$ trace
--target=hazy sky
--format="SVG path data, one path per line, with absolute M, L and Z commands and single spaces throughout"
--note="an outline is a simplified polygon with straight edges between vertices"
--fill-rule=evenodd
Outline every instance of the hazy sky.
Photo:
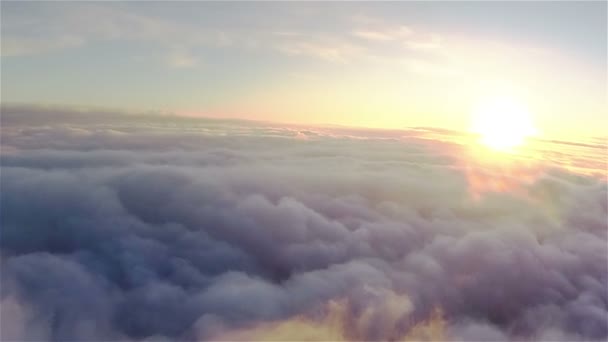
M 229 117 L 303 123 L 326 123 L 378 127 L 432 126 L 467 130 L 472 105 L 491 94 L 504 94 L 518 99 L 529 108 L 540 131 L 547 136 L 604 135 L 606 131 L 606 2 L 435 2 L 349 2 L 319 3 L 275 2 L 253 3 L 229 2 L 58 2 L 2 2 L 2 102 L 114 107 L 138 110 L 161 110 L 190 115 Z

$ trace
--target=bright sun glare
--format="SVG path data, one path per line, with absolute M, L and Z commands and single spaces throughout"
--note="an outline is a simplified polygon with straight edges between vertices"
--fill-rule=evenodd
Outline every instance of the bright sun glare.
M 478 104 L 473 112 L 472 131 L 480 136 L 480 143 L 495 150 L 505 151 L 509 151 L 523 144 L 527 138 L 536 134 L 536 130 L 533 125 L 529 112 L 524 105 L 512 98 L 499 96 L 485 99 Z

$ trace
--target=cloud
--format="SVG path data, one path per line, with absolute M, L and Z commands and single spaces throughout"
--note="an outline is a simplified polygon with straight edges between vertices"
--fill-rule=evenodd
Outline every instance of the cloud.
M 428 50 L 439 49 L 441 46 L 442 40 L 440 35 L 436 34 L 425 34 L 427 35 L 422 35 L 414 39 L 405 42 L 406 47 L 413 50 Z
M 360 28 L 353 31 L 352 35 L 358 38 L 371 41 L 389 43 L 400 42 L 409 50 L 417 51 L 420 50 L 433 50 L 441 48 L 442 36 L 436 33 L 420 30 L 416 30 L 408 26 L 387 23 L 380 20 L 376 20 L 368 23 Z
M 607 257 L 607 185 L 605 179 L 576 174 L 543 159 L 537 177 L 516 183 L 518 191 L 489 192 L 476 199 L 471 194 L 459 144 L 427 135 L 422 131 L 387 131 L 286 126 L 249 122 L 180 118 L 163 115 L 30 110 L 3 107 L 2 125 L 1 186 L 2 340 L 170 340 L 307 339 L 382 340 L 402 338 L 462 340 L 605 340 L 608 335 Z
M 340 39 L 320 39 L 316 41 L 312 41 L 297 39 L 284 42 L 277 45 L 277 49 L 284 54 L 291 56 L 304 56 L 316 58 L 335 63 L 346 63 L 352 60 L 353 56 L 359 56 L 364 48 Z
M 133 6 L 117 4 L 99 4 L 87 3 L 31 6 L 16 3 L 7 5 L 3 12 L 2 33 L 2 56 L 15 56 L 40 54 L 104 42 L 142 43 L 154 49 L 161 49 L 160 54 L 168 66 L 179 68 L 193 67 L 199 64 L 199 58 L 191 52 L 205 48 L 266 49 L 270 51 L 277 51 L 285 55 L 310 57 L 333 63 L 345 63 L 363 59 L 369 54 L 371 48 L 378 49 L 374 44 L 382 44 L 388 49 L 400 48 L 404 54 L 421 50 L 426 51 L 439 49 L 441 41 L 440 36 L 404 25 L 387 23 L 380 20 L 347 20 L 338 27 L 325 23 L 315 30 L 304 29 L 296 23 L 280 29 L 264 26 L 265 16 L 256 17 L 255 12 L 242 23 L 228 26 L 221 23 L 214 23 L 214 18 L 208 18 L 206 13 L 216 13 L 230 23 L 243 19 L 231 12 L 228 7 L 204 6 L 191 9 L 204 12 L 202 16 L 211 24 L 179 19 L 166 10 L 166 15 L 154 15 L 156 6 Z M 291 7 L 276 10 L 285 15 L 291 13 Z M 340 15 L 337 21 L 343 21 L 349 15 Z M 174 49 L 178 37 L 180 49 Z
M 104 5 L 89 3 L 41 5 L 33 6 L 15 3 L 5 7 L 3 15 L 2 31 L 2 56 L 30 55 L 49 52 L 61 49 L 82 46 L 93 42 L 110 41 L 145 42 L 168 47 L 175 44 L 175 38 L 179 37 L 180 44 L 190 47 L 201 46 L 212 46 L 223 47 L 231 44 L 231 39 L 226 32 L 212 28 L 191 25 L 175 20 L 140 13 L 124 6 Z M 24 26 L 24 21 L 30 25 Z
M 54 37 L 51 39 L 46 38 L 22 37 L 3 37 L 2 46 L 2 56 L 13 56 L 28 55 L 45 52 L 81 46 L 85 43 L 85 40 L 81 37 L 77 35 L 69 35 L 67 34 Z
M 168 56 L 167 61 L 169 66 L 175 68 L 189 68 L 196 67 L 199 63 L 199 59 L 192 54 L 184 51 L 176 51 Z
M 382 30 L 357 30 L 353 32 L 353 35 L 357 37 L 374 41 L 390 41 L 404 38 L 412 34 L 414 32 L 409 27 L 403 26 L 399 26 L 394 28 Z

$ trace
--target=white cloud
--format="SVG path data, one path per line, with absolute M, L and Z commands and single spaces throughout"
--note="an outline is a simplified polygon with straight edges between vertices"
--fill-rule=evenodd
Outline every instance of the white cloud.
M 365 29 L 355 30 L 353 33 L 354 36 L 365 39 L 375 41 L 391 41 L 405 39 L 412 35 L 414 31 L 410 28 L 402 25 L 397 25 L 399 26 L 389 28 L 379 29 Z
M 280 52 L 290 56 L 305 56 L 317 58 L 330 62 L 339 63 L 346 63 L 352 60 L 352 58 L 361 54 L 364 48 L 339 39 L 334 40 L 322 40 L 318 41 L 298 40 L 294 40 L 286 42 L 278 43 L 277 48 Z

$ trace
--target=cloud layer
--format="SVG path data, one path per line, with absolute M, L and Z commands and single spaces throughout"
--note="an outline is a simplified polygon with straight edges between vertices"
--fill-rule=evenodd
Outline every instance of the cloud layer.
M 608 337 L 607 192 L 606 179 L 576 174 L 543 159 L 533 178 L 514 177 L 513 190 L 489 191 L 474 197 L 459 145 L 422 135 L 421 131 L 370 131 L 341 128 L 304 128 L 235 121 L 196 120 L 154 115 L 29 110 L 3 109 L 1 171 L 2 340 L 77 340 L 334 339 L 377 340 L 418 338 L 479 341 L 523 339 L 544 340 L 604 340 Z

